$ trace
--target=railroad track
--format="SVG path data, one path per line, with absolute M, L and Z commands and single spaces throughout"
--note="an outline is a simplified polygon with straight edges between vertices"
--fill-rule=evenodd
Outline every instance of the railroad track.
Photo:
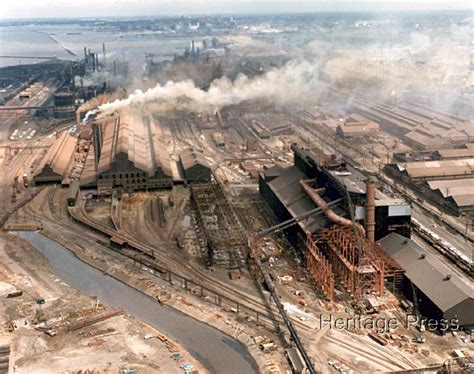
M 189 279 L 225 296 L 232 300 L 237 302 L 243 306 L 257 311 L 266 315 L 280 316 L 275 307 L 270 308 L 262 302 L 219 281 L 207 274 L 203 271 L 187 264 L 178 262 L 169 256 L 166 249 L 159 246 L 145 244 L 133 237 L 116 231 L 88 217 L 81 207 L 77 207 L 68 208 L 71 215 L 78 221 L 95 230 L 100 232 L 106 236 L 118 238 L 126 242 L 143 256 L 147 259 L 153 258 L 158 266 L 166 272 L 167 267 L 173 267 L 173 269 L 179 269 L 179 275 Z M 308 333 L 315 332 L 311 327 L 297 320 L 292 318 L 292 322 L 300 329 Z

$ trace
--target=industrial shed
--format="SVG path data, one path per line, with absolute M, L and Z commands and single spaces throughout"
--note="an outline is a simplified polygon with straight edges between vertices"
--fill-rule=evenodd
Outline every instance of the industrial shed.
M 129 110 L 110 118 L 104 122 L 96 123 L 94 129 L 94 172 L 91 173 L 91 161 L 89 156 L 85 167 L 87 174 L 81 178 L 81 184 L 85 187 L 93 187 L 97 186 L 99 194 L 109 194 L 112 188 L 122 188 L 126 191 L 140 190 L 158 188 L 170 188 L 173 183 L 170 159 L 166 151 L 166 145 L 162 142 L 159 126 L 152 118 L 143 116 L 139 113 Z
M 474 158 L 474 144 L 470 143 L 461 148 L 441 149 L 434 152 L 433 158 L 439 160 L 455 159 L 468 158 Z
M 435 204 L 441 209 L 451 214 L 459 216 L 466 213 L 474 217 L 474 193 L 472 188 L 474 180 L 474 158 L 468 158 L 466 159 L 461 159 L 433 161 L 426 161 L 390 164 L 385 166 L 385 171 L 400 183 L 402 183 L 414 190 L 423 199 L 428 199 Z
M 409 178 L 415 181 L 442 179 L 458 179 L 473 177 L 474 175 L 474 158 L 469 158 L 467 159 L 446 160 L 434 161 L 419 161 L 404 163 L 390 164 L 385 167 L 386 170 L 393 175 L 401 177 Z
M 61 183 L 64 177 L 66 177 L 71 160 L 75 150 L 76 143 L 76 139 L 67 132 L 63 132 L 56 140 L 54 144 L 50 147 L 41 161 L 33 173 L 33 180 L 35 185 L 54 183 Z
M 344 169 L 337 168 L 335 158 L 325 158 L 293 145 L 292 149 L 294 153 L 294 165 L 285 169 L 278 167 L 269 168 L 259 175 L 259 191 L 275 215 L 279 222 L 300 216 L 305 213 L 318 207 L 301 186 L 300 180 L 316 179 L 319 188 L 324 188 L 323 199 L 328 203 L 340 198 L 345 198 L 347 190 L 355 206 L 356 219 L 361 220 L 365 219 L 366 177 L 352 167 L 344 165 Z M 381 238 L 390 232 L 395 231 L 410 237 L 410 229 L 411 211 L 409 205 L 398 200 L 390 199 L 377 190 L 376 194 L 375 209 L 376 225 L 375 238 Z M 291 244 L 299 251 L 307 239 L 307 233 L 316 234 L 323 228 L 330 226 L 330 222 L 325 214 L 314 214 L 292 226 L 284 231 Z M 342 201 L 330 208 L 340 216 L 350 217 Z M 320 160 L 327 160 L 323 163 L 327 168 L 322 167 Z M 343 167 L 340 161 L 339 166 Z
M 200 154 L 196 153 L 192 150 L 187 150 L 179 153 L 179 166 L 180 172 L 183 178 L 187 182 L 211 181 L 212 172 L 210 168 L 206 159 Z
M 417 296 L 419 310 L 424 316 L 438 320 L 457 318 L 461 326 L 474 326 L 474 290 L 471 283 L 454 272 L 437 257 L 427 252 L 412 240 L 406 238 L 396 233 L 392 233 L 379 241 L 388 254 L 405 269 L 403 291 L 407 298 L 413 299 L 412 283 Z

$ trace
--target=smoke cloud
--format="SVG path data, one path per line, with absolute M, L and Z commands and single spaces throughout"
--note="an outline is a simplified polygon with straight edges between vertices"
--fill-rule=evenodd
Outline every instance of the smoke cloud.
M 214 80 L 208 89 L 204 90 L 196 86 L 192 80 L 186 80 L 178 82 L 170 81 L 163 85 L 159 84 L 145 91 L 137 90 L 127 98 L 104 104 L 99 107 L 101 114 L 111 114 L 129 107 L 153 106 L 162 109 L 185 109 L 199 112 L 212 110 L 225 106 L 239 103 L 249 100 L 266 99 L 270 100 L 275 104 L 282 105 L 300 103 L 306 99 L 312 98 L 313 100 L 324 91 L 325 85 L 320 79 L 320 61 L 304 61 L 293 61 L 282 67 L 271 70 L 258 77 L 250 78 L 241 74 L 233 82 L 225 77 Z

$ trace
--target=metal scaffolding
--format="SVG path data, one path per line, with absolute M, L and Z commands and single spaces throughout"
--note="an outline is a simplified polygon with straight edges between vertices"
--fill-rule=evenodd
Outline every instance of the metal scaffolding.
M 382 296 L 385 288 L 385 279 L 392 279 L 395 291 L 404 271 L 383 249 L 379 244 L 373 243 L 357 234 L 352 228 L 334 225 L 330 228 L 321 230 L 316 239 L 309 237 L 306 248 L 308 270 L 317 283 L 328 296 L 330 301 L 334 301 L 334 280 L 341 284 L 357 301 L 364 295 L 374 292 Z
M 237 269 L 241 267 L 247 254 L 247 244 L 243 230 L 237 217 L 232 207 L 226 198 L 224 192 L 219 184 L 213 183 L 205 183 L 201 184 L 193 184 L 191 187 L 192 200 L 197 212 L 197 222 L 201 228 L 207 248 L 208 260 L 209 266 L 219 266 L 226 267 L 230 269 Z
M 317 285 L 321 287 L 322 291 L 326 294 L 330 302 L 334 302 L 334 275 L 331 264 L 329 261 L 320 250 L 310 235 L 307 241 L 307 250 L 306 263 L 308 271 L 314 279 Z

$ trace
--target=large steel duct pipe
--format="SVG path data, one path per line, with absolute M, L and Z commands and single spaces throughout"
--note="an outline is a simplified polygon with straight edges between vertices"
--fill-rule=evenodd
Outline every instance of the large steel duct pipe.
M 330 222 L 340 225 L 345 226 L 352 226 L 353 222 L 349 219 L 340 216 L 333 211 L 319 194 L 323 189 L 316 190 L 308 184 L 314 181 L 310 179 L 311 180 L 300 180 L 300 184 L 303 189 L 317 206 L 324 212 Z M 355 226 L 358 232 L 364 236 L 365 236 L 365 229 L 359 224 L 355 222 Z
M 366 218 L 365 222 L 367 235 L 367 238 L 372 244 L 375 240 L 375 181 L 373 177 L 369 177 L 366 187 Z

